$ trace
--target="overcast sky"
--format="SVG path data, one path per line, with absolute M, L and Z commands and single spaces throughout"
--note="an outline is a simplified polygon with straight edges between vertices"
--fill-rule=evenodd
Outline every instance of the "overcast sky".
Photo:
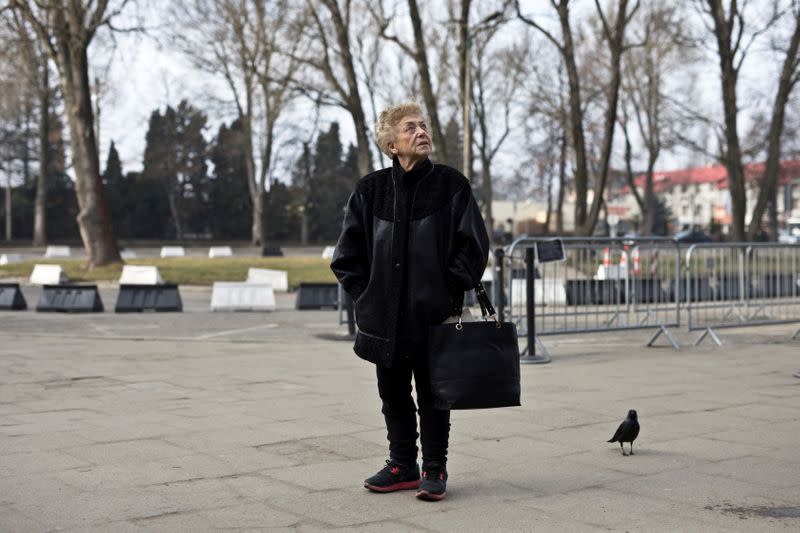
M 92 51 L 93 76 L 103 79 L 101 122 L 101 167 L 105 165 L 108 148 L 113 138 L 120 153 L 125 171 L 141 169 L 145 135 L 150 114 L 156 108 L 163 109 L 168 104 L 175 106 L 183 97 L 207 113 L 210 125 L 205 137 L 211 141 L 222 121 L 228 122 L 234 118 L 233 110 L 225 107 L 226 91 L 220 79 L 193 68 L 184 56 L 170 47 L 165 37 L 163 15 L 153 0 L 146 0 L 127 16 L 143 22 L 149 29 L 148 35 L 117 34 L 113 61 L 109 61 L 110 42 L 108 36 L 102 36 Z M 765 99 L 772 98 L 774 83 L 764 83 L 764 79 L 776 79 L 764 72 L 775 71 L 775 66 L 760 61 L 757 49 L 752 58 L 745 63 L 740 94 L 759 94 L 759 89 Z M 718 65 L 710 60 L 704 67 L 705 74 L 698 81 L 704 106 L 719 108 Z M 683 150 L 664 154 L 659 161 L 658 168 L 663 170 L 682 167 L 704 159 Z M 338 119 L 345 144 L 354 140 L 351 118 L 342 111 L 330 108 L 325 110 L 322 119 L 322 126 Z M 592 2 L 580 0 L 573 9 L 577 16 L 593 12 Z M 500 167 L 507 167 L 514 164 L 516 148 L 508 145 Z M 522 10 L 529 13 L 547 4 L 530 0 Z M 514 39 L 514 32 L 509 32 L 508 38 Z M 768 0 L 759 0 L 763 7 Z

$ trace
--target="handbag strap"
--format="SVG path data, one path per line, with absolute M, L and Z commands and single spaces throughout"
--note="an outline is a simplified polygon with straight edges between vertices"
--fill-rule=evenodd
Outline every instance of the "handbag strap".
M 487 317 L 493 319 L 499 328 L 500 323 L 496 315 L 496 311 L 492 305 L 487 293 L 482 283 L 480 281 L 476 284 L 475 289 L 476 299 L 480 305 L 483 318 L 487 321 Z

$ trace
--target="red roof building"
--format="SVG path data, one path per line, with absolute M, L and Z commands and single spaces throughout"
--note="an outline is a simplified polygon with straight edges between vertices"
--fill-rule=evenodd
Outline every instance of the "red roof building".
M 713 221 L 722 225 L 731 224 L 731 215 L 727 168 L 722 165 L 715 165 L 654 173 L 654 192 L 665 200 L 677 224 L 706 226 Z M 800 215 L 800 160 L 787 160 L 780 163 L 777 196 L 778 215 L 783 219 Z M 632 220 L 640 215 L 638 207 L 629 187 L 627 185 L 609 191 L 609 212 L 613 212 L 622 218 Z M 745 165 L 745 177 L 747 184 L 747 198 L 748 212 L 753 206 L 758 194 L 760 179 L 764 176 L 764 162 Z M 643 192 L 646 178 L 643 173 L 633 180 L 639 190 Z

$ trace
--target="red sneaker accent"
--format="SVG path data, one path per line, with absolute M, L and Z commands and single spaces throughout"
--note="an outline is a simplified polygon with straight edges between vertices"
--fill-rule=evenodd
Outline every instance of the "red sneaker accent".
M 383 487 L 375 486 L 365 482 L 364 487 L 374 492 L 383 493 L 393 492 L 395 491 L 416 489 L 420 486 L 421 480 L 418 480 L 402 482 L 392 485 Z
M 416 493 L 416 497 L 421 500 L 430 501 L 439 501 L 445 498 L 447 494 L 446 492 L 439 494 L 432 494 L 425 490 L 422 490 Z

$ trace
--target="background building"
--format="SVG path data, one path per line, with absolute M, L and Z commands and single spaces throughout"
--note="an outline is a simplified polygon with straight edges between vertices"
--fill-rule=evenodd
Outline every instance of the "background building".
M 717 223 L 726 234 L 732 219 L 730 196 L 728 189 L 727 169 L 721 165 L 710 166 L 654 173 L 654 188 L 656 195 L 663 199 L 671 212 L 673 229 L 678 230 L 685 226 L 696 226 L 707 227 Z M 776 203 L 779 223 L 784 224 L 790 217 L 800 217 L 800 160 L 787 160 L 780 163 Z M 634 221 L 642 217 L 633 194 L 626 185 L 609 190 L 608 198 L 609 213 L 615 213 L 621 220 Z M 757 198 L 760 182 L 764 172 L 764 163 L 755 163 L 744 166 L 747 183 L 747 212 L 745 223 L 749 224 L 751 210 Z M 638 175 L 634 181 L 640 192 L 644 189 L 645 175 Z

